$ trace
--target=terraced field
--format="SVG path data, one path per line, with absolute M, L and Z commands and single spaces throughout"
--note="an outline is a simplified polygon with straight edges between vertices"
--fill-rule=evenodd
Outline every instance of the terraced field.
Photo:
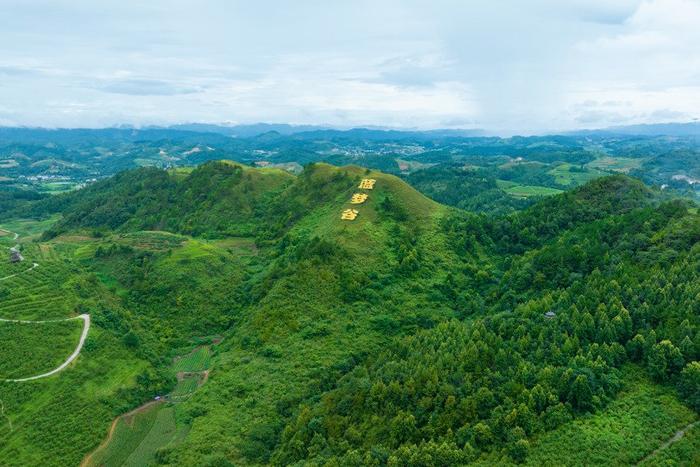
M 187 401 L 207 379 L 211 356 L 210 346 L 199 346 L 192 351 L 174 359 L 171 369 L 179 381 L 170 394 L 159 400 L 150 402 L 130 412 L 119 417 L 114 421 L 107 437 L 101 445 L 84 459 L 81 466 L 134 466 L 151 465 L 157 463 L 159 452 L 180 442 L 189 430 L 190 426 L 185 420 L 183 402 Z
M 535 196 L 549 196 L 558 194 L 563 192 L 562 190 L 541 186 L 520 185 L 516 185 L 505 189 L 506 192 L 512 196 L 521 198 L 525 198 Z
M 639 158 L 611 157 L 605 156 L 596 159 L 585 165 L 590 168 L 628 173 L 630 170 L 638 168 L 644 163 L 645 159 Z
M 175 414 L 177 408 L 160 403 L 154 403 L 138 409 L 118 419 L 113 426 L 109 442 L 99 449 L 81 464 L 85 466 L 139 466 L 155 464 L 156 454 L 158 449 L 180 439 L 187 433 L 187 428 L 183 425 L 178 426 Z
M 32 264 L 23 264 L 23 272 L 19 273 L 0 282 L 0 317 L 7 319 L 42 320 L 64 318 L 71 316 L 75 308 L 75 302 L 73 296 L 64 292 L 63 287 L 66 281 L 61 279 L 67 277 L 67 267 L 56 261 L 43 262 L 30 270 Z
M 0 356 L 0 379 L 19 380 L 49 373 L 63 366 L 85 340 L 81 335 L 89 330 L 89 316 L 82 319 L 67 319 L 74 315 L 75 305 L 72 294 L 67 294 L 63 288 L 69 273 L 68 268 L 49 244 L 17 243 L 25 259 L 17 263 L 2 262 L 0 268 Z M 14 243 L 22 241 L 19 236 L 5 227 L 2 245 L 6 247 L 8 238 Z M 21 226 L 30 233 L 36 227 L 24 222 Z M 37 260 L 42 262 L 41 268 Z
M 171 402 L 181 402 L 187 400 L 197 389 L 203 380 L 203 375 L 198 374 L 183 376 L 182 378 L 168 397 Z
M 196 349 L 191 353 L 175 359 L 173 366 L 174 371 L 179 372 L 200 372 L 209 368 L 211 352 L 209 347 L 203 346 Z

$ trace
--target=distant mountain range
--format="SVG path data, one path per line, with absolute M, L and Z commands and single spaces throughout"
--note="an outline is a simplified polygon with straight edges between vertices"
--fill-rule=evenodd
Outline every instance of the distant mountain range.
M 700 121 L 683 123 L 668 123 L 646 124 L 619 126 L 614 126 L 601 129 L 580 130 L 568 133 L 570 135 L 628 135 L 651 136 L 700 136 Z
M 238 125 L 223 125 L 200 123 L 188 123 L 169 126 L 168 129 L 186 131 L 205 133 L 217 133 L 229 136 L 245 138 L 252 137 L 262 134 L 272 132 L 287 136 L 296 133 L 330 129 L 330 127 L 313 125 L 300 125 L 282 124 L 262 123 Z
M 381 127 L 364 127 L 343 129 L 319 125 L 300 125 L 261 123 L 229 126 L 212 124 L 191 123 L 170 126 L 166 129 L 184 131 L 207 133 L 214 133 L 241 138 L 249 138 L 264 135 L 268 138 L 276 135 L 280 136 L 301 135 L 305 138 L 340 138 L 344 137 L 370 139 L 400 139 L 434 137 L 466 137 L 483 136 L 485 131 L 478 129 L 446 129 L 424 130 L 404 130 Z
M 278 136 L 289 136 L 293 135 L 305 139 L 322 138 L 326 139 L 349 138 L 358 138 L 372 140 L 388 140 L 439 138 L 453 137 L 458 138 L 486 136 L 492 134 L 482 129 L 437 129 L 429 130 L 407 129 L 400 129 L 384 127 L 362 127 L 343 129 L 320 125 L 301 125 L 262 123 L 239 125 L 225 125 L 194 123 L 168 126 L 166 129 L 192 132 L 221 134 L 241 138 L 248 138 L 263 135 L 268 139 Z M 604 128 L 578 130 L 564 133 L 567 135 L 580 136 L 592 135 L 603 136 L 611 135 L 668 136 L 700 136 L 700 121 L 682 123 L 661 123 L 613 126 Z
M 0 127 L 0 136 L 12 137 L 23 136 L 31 139 L 65 137 L 71 138 L 80 137 L 117 138 L 129 140 L 148 139 L 157 139 L 171 136 L 175 131 L 182 135 L 191 134 L 201 134 L 220 135 L 237 138 L 256 138 L 263 135 L 266 140 L 292 136 L 298 139 L 338 139 L 391 140 L 447 138 L 462 138 L 496 136 L 491 132 L 481 129 L 439 129 L 425 130 L 367 126 L 352 128 L 338 128 L 321 125 L 297 125 L 281 123 L 262 123 L 235 125 L 200 123 L 188 123 L 168 126 L 150 126 L 138 128 L 127 125 L 100 129 L 58 129 L 23 127 Z M 700 121 L 682 123 L 665 123 L 613 126 L 604 128 L 576 130 L 562 133 L 552 132 L 540 136 L 561 134 L 568 136 L 612 136 L 616 135 L 635 136 L 700 136 Z

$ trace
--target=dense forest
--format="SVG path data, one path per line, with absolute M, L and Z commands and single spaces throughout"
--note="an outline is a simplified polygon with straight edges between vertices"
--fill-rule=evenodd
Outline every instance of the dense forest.
M 22 244 L 26 255 L 36 254 L 66 279 L 62 286 L 66 308 L 91 313 L 98 330 L 76 365 L 61 376 L 63 383 L 16 387 L 0 382 L 0 397 L 17 427 L 53 407 L 52 424 L 70 418 L 70 428 L 51 435 L 41 430 L 20 431 L 1 425 L 0 457 L 12 466 L 40 461 L 45 465 L 76 464 L 102 441 L 111 419 L 158 395 L 178 391 L 181 382 L 168 370 L 173 358 L 192 346 L 214 348 L 207 380 L 186 400 L 172 402 L 178 435 L 157 442 L 149 437 L 150 462 L 165 465 L 434 465 L 538 463 L 550 437 L 596 416 L 609 417 L 634 388 L 663 396 L 645 401 L 646 419 L 635 419 L 634 430 L 658 428 L 658 440 L 669 438 L 680 424 L 694 421 L 700 408 L 700 217 L 694 202 L 674 197 L 625 175 L 601 176 L 559 195 L 519 200 L 500 189 L 495 174 L 448 164 L 420 169 L 401 178 L 361 167 L 309 163 L 298 176 L 273 168 L 258 169 L 230 162 L 209 162 L 192 169 L 143 168 L 127 171 L 67 194 L 23 201 L 22 213 L 57 220 Z M 637 463 L 661 445 L 649 436 L 645 442 L 619 449 Z M 602 455 L 602 447 L 571 451 L 570 465 L 585 464 L 588 456 Z M 698 455 L 690 449 L 674 451 L 676 461 L 691 465 Z M 341 220 L 341 212 L 353 208 L 358 212 L 355 220 Z M 349 204 L 358 191 L 368 195 L 363 203 Z M 376 180 L 372 189 L 359 189 L 362 179 Z M 613 436 L 604 423 L 590 430 Z

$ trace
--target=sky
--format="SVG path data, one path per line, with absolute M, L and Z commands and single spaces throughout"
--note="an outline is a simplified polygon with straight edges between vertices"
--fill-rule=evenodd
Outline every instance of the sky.
M 370 126 L 405 128 L 480 128 L 496 134 L 526 134 L 642 123 L 692 121 L 700 118 L 700 0 L 401 0 L 287 0 L 196 0 L 117 0 L 0 0 L 0 126 L 86 127 L 163 125 L 192 122 L 237 124 L 261 122 L 328 125 L 337 127 Z

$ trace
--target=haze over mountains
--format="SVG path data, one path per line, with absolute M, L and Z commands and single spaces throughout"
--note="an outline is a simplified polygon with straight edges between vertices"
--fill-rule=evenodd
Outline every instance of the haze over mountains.
M 283 123 L 225 124 L 201 123 L 184 123 L 167 126 L 149 126 L 139 127 L 127 124 L 115 126 L 114 129 L 136 129 L 140 130 L 161 129 L 166 129 L 190 132 L 223 134 L 229 136 L 247 138 L 271 132 L 286 136 L 301 133 L 316 133 L 321 131 L 360 132 L 384 132 L 384 136 L 399 137 L 403 134 L 405 137 L 434 136 L 449 136 L 460 137 L 483 136 L 499 136 L 499 134 L 482 129 L 433 129 L 429 130 L 368 126 L 362 126 L 347 128 L 336 127 L 329 125 L 298 125 Z M 692 122 L 680 122 L 614 126 L 609 127 L 562 132 L 564 134 L 609 134 L 655 136 L 700 136 L 700 122 Z M 19 127 L 30 129 L 40 129 L 33 127 Z M 539 135 L 547 135 L 546 132 Z

